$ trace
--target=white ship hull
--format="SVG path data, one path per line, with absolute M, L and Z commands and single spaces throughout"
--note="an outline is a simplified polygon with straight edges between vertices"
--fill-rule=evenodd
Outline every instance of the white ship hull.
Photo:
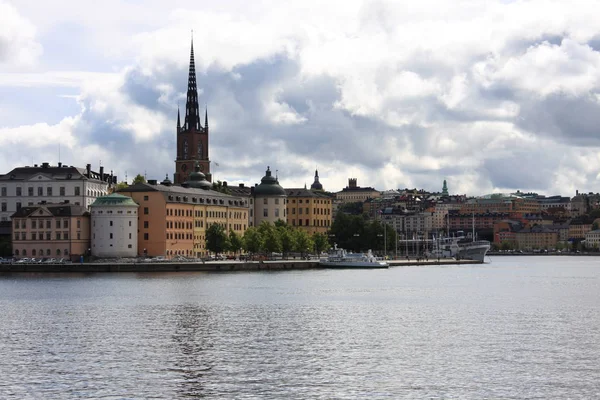
M 490 243 L 486 241 L 479 241 L 477 242 L 461 244 L 460 243 L 457 258 L 462 259 L 467 259 L 479 261 L 484 262 L 486 255 L 490 248 Z

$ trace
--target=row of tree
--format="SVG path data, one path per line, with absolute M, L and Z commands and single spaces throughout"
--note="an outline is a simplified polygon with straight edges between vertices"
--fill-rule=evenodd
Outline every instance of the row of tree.
M 302 256 L 311 253 L 319 254 L 329 248 L 328 236 L 321 233 L 315 233 L 310 235 L 304 230 L 295 228 L 280 220 L 273 224 L 264 221 L 257 227 L 249 227 L 242 237 L 232 230 L 228 234 L 221 224 L 212 224 L 206 231 L 206 249 L 217 254 L 228 252 L 236 254 L 242 251 L 251 254 L 264 254 L 281 253 L 284 258 L 288 257 L 290 253 L 298 253 Z

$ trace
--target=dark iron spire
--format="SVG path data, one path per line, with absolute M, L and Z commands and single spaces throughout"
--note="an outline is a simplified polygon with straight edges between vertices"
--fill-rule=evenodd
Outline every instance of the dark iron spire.
M 196 79 L 194 55 L 193 43 L 193 39 L 192 37 L 191 47 L 188 84 L 186 105 L 185 124 L 185 129 L 190 129 L 199 130 L 201 127 L 199 113 L 198 96 Z
M 208 132 L 208 119 L 207 106 L 205 106 L 205 128 Z
M 179 106 L 178 104 L 178 108 L 177 123 L 177 132 L 179 133 L 181 129 L 180 117 L 180 113 Z

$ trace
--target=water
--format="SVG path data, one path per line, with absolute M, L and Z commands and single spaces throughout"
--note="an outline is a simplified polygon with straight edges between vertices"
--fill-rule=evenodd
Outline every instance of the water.
M 277 272 L 72 275 L 17 275 L 0 277 L 0 398 L 37 399 L 255 398 L 266 399 L 425 399 L 497 399 L 600 398 L 600 257 L 495 257 L 492 263 L 483 266 L 397 267 L 386 270 L 326 270 Z

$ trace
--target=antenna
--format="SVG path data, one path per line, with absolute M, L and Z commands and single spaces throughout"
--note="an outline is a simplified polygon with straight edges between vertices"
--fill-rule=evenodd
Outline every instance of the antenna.
M 58 161 L 60 164 L 61 160 L 61 153 L 60 144 L 58 144 Z

